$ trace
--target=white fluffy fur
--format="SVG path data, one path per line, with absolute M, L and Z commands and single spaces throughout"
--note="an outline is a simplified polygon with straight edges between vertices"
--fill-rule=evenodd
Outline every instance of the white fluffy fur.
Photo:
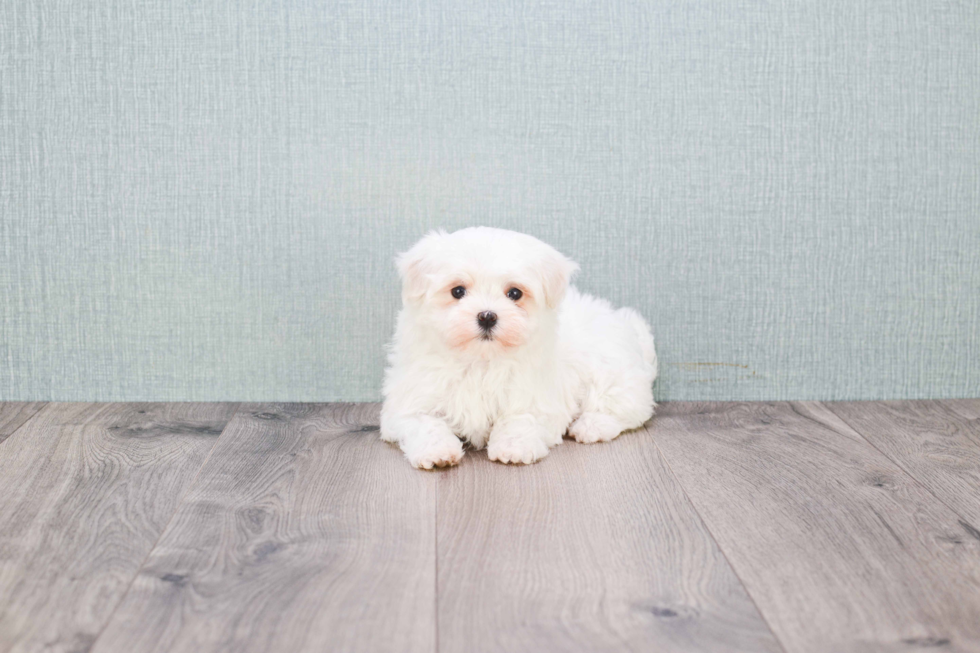
M 396 260 L 403 283 L 403 306 L 390 350 L 383 391 L 385 400 L 381 415 L 381 438 L 398 443 L 413 466 L 429 469 L 458 463 L 464 454 L 461 438 L 478 450 L 486 445 L 490 459 L 508 463 L 532 463 L 543 457 L 568 434 L 585 443 L 611 440 L 627 429 L 640 427 L 653 413 L 652 383 L 658 371 L 652 335 L 644 319 L 630 307 L 614 310 L 608 302 L 582 293 L 567 284 L 577 265 L 545 243 L 522 233 L 476 226 L 451 233 L 432 232 Z M 489 339 L 484 338 L 476 317 L 482 311 L 493 311 L 499 317 Z M 506 296 L 514 286 L 524 293 L 516 303 Z M 460 299 L 452 298 L 452 288 L 462 285 L 467 293 Z

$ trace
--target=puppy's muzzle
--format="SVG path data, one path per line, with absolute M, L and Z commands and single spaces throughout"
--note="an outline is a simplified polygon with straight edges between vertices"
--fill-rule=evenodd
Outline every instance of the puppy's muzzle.
M 485 336 L 489 334 L 497 322 L 497 315 L 491 311 L 485 311 L 478 314 L 477 319 L 479 326 L 484 332 Z

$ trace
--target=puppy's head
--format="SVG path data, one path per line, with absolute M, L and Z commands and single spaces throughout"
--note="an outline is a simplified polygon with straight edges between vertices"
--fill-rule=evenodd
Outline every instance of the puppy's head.
M 448 347 L 457 350 L 474 350 L 489 356 L 496 350 L 520 347 L 544 326 L 554 324 L 553 316 L 565 293 L 569 280 L 577 265 L 550 246 L 528 235 L 499 229 L 476 227 L 451 233 L 437 232 L 427 235 L 411 249 L 398 257 L 397 263 L 403 284 L 403 301 L 426 327 L 440 334 Z

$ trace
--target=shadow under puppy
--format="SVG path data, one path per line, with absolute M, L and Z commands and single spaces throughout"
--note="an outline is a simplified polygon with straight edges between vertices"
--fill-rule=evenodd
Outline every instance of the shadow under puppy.
M 381 438 L 398 443 L 412 465 L 427 469 L 459 463 L 464 454 L 463 440 L 478 450 L 486 445 L 489 459 L 507 463 L 532 463 L 540 459 L 568 433 L 582 443 L 611 440 L 625 430 L 641 426 L 654 412 L 652 385 L 657 373 L 657 361 L 649 326 L 633 308 L 614 310 L 608 302 L 586 295 L 569 286 L 569 278 L 579 267 L 552 247 L 526 234 L 479 226 L 450 233 L 432 232 L 396 260 L 403 283 L 403 305 L 389 353 L 383 391 L 385 399 L 381 415 Z

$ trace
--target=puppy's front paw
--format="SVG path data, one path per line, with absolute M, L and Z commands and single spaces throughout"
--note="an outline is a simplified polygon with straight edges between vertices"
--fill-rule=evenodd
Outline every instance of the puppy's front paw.
M 492 460 L 504 463 L 521 464 L 531 464 L 547 455 L 548 447 L 539 439 L 526 441 L 514 440 L 502 442 L 496 442 L 491 441 L 487 448 L 488 457 Z
M 444 467 L 458 464 L 464 455 L 462 443 L 457 437 L 453 436 L 451 440 L 447 438 L 427 441 L 418 450 L 406 451 L 406 455 L 410 463 L 417 468 L 424 469 L 431 469 L 435 467 Z
M 590 412 L 585 412 L 569 426 L 568 431 L 579 443 L 592 443 L 611 440 L 618 436 L 623 430 L 621 423 L 614 417 L 600 413 Z
M 415 468 L 430 469 L 458 464 L 464 455 L 463 444 L 443 420 L 429 416 L 419 416 L 396 419 L 382 424 L 382 432 L 387 427 L 390 433 L 397 434 L 393 439 L 397 439 L 406 457 Z
M 488 457 L 492 460 L 504 463 L 525 464 L 531 464 L 547 455 L 549 448 L 546 442 L 547 432 L 533 421 L 527 420 L 509 422 L 496 427 L 491 434 L 487 448 Z
M 415 467 L 421 469 L 431 469 L 435 467 L 444 467 L 458 464 L 464 455 L 462 444 L 457 438 L 453 442 L 445 441 L 429 442 L 421 450 L 405 453 L 410 463 Z

